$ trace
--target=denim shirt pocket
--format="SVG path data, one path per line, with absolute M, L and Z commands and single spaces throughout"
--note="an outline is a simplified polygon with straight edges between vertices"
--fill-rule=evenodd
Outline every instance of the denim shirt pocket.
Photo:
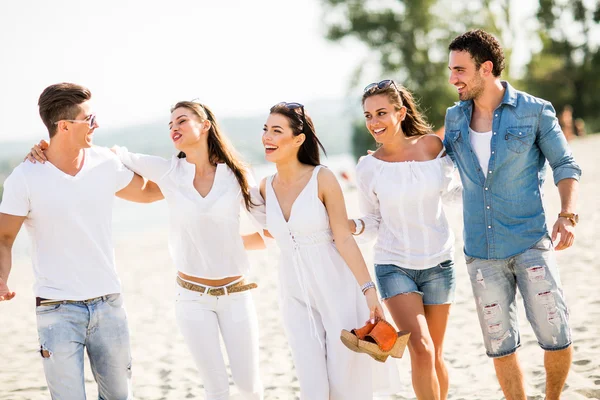
M 533 134 L 533 130 L 531 126 L 525 126 L 521 127 L 511 127 L 506 129 L 505 139 L 507 148 L 513 152 L 519 154 L 526 152 L 533 144 L 535 139 L 535 135 Z

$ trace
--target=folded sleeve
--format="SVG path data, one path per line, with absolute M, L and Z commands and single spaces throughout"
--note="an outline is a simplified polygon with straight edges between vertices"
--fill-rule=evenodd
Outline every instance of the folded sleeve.
M 363 215 L 359 218 L 365 223 L 365 228 L 362 234 L 354 236 L 359 243 L 365 243 L 372 240 L 377 236 L 381 219 L 380 206 L 378 198 L 374 190 L 374 184 L 376 180 L 374 166 L 367 157 L 362 158 L 357 167 L 356 171 L 359 202 L 359 207 L 360 211 Z

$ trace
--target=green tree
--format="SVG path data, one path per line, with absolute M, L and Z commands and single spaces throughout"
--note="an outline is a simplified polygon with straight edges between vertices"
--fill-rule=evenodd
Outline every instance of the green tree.
M 537 13 L 537 17 L 540 23 L 540 37 L 544 48 L 532 57 L 521 85 L 528 91 L 552 102 L 558 112 L 567 104 L 573 107 L 575 117 L 584 118 L 589 131 L 600 131 L 600 118 L 597 111 L 600 107 L 600 65 L 599 39 L 600 27 L 600 0 L 593 4 L 579 0 L 540 0 L 540 7 Z
M 367 65 L 375 60 L 382 77 L 395 79 L 413 92 L 430 123 L 437 129 L 443 126 L 445 110 L 457 100 L 456 90 L 447 83 L 448 75 L 447 65 L 448 53 L 447 46 L 455 36 L 473 27 L 481 27 L 492 33 L 504 35 L 510 31 L 510 0 L 485 0 L 478 4 L 463 4 L 442 0 L 392 0 L 385 2 L 377 2 L 361 0 L 322 0 L 325 7 L 325 21 L 328 28 L 327 36 L 331 41 L 356 40 L 366 46 L 369 51 L 366 59 L 358 65 L 351 84 L 356 87 Z M 356 155 L 364 154 L 366 148 L 373 148 L 373 141 L 365 131 L 363 123 L 361 128 L 357 122 L 353 130 L 353 150 Z

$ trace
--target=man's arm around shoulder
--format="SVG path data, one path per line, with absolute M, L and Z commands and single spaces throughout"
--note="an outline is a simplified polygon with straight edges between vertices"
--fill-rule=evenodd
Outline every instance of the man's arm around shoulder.
M 164 199 L 164 196 L 156 183 L 147 180 L 134 172 L 134 176 L 128 185 L 116 193 L 116 196 L 125 200 L 141 203 L 150 203 Z
M 7 285 L 8 276 L 9 276 L 12 265 L 12 247 L 18 233 L 26 217 L 0 213 L 0 301 L 10 300 L 15 297 L 16 293 L 10 291 Z

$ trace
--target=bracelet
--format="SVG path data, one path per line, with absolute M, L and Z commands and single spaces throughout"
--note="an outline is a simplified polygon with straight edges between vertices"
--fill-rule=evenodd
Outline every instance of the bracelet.
M 357 234 L 356 232 L 356 228 L 354 233 L 352 233 L 352 235 L 357 236 L 361 235 L 364 232 L 365 228 L 365 224 L 363 220 L 361 219 L 353 219 L 355 226 L 358 227 L 358 221 L 360 221 L 361 228 L 359 232 Z
M 361 286 L 361 290 L 364 296 L 367 290 L 372 289 L 370 288 L 376 289 L 376 287 L 373 281 L 369 281 L 367 282 Z

